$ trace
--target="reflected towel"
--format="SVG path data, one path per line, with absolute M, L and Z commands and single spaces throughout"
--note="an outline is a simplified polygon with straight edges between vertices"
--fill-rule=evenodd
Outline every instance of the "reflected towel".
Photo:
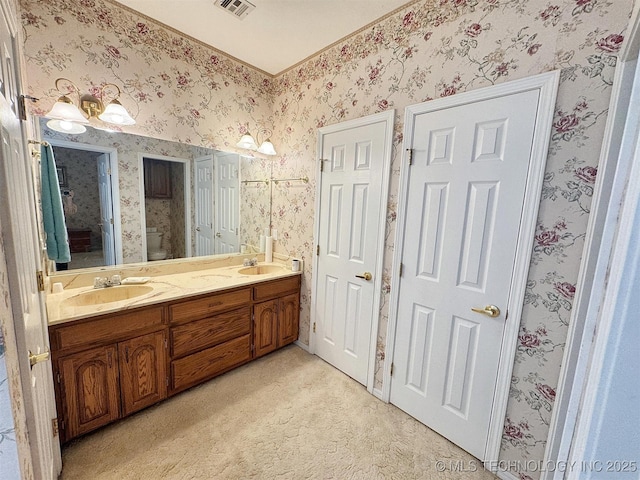
M 65 263 L 70 262 L 71 258 L 67 232 L 63 210 L 58 177 L 52 148 L 49 144 L 41 146 L 41 196 L 44 228 L 46 236 L 46 246 L 49 259 L 58 263 Z

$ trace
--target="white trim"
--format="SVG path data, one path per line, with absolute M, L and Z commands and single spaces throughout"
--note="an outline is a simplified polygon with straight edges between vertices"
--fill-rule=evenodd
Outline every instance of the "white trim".
M 614 242 L 614 236 L 630 168 L 633 163 L 632 151 L 638 134 L 637 127 L 639 122 L 640 94 L 637 87 L 633 88 L 637 67 L 638 52 L 640 48 L 640 21 L 638 12 L 640 5 L 636 3 L 626 38 L 616 69 L 596 180 L 574 301 L 569 323 L 568 333 L 544 457 L 544 463 L 567 461 L 574 438 L 574 432 L 579 412 L 584 383 L 588 373 L 591 347 L 602 300 L 606 291 L 609 263 Z M 541 480 L 564 479 L 562 472 L 542 472 Z M 636 130 L 629 133 L 627 122 Z
M 378 244 L 378 253 L 375 261 L 374 280 L 374 294 L 372 314 L 372 325 L 370 337 L 370 346 L 366 386 L 369 393 L 374 393 L 375 361 L 379 324 L 380 306 L 382 298 L 382 278 L 385 247 L 386 220 L 390 181 L 395 110 L 391 109 L 382 112 L 328 126 L 318 129 L 317 153 L 319 158 L 323 156 L 322 146 L 323 142 L 323 136 L 332 133 L 378 123 L 385 123 L 385 141 L 383 158 L 380 202 L 378 206 L 380 227 L 377 240 Z M 320 195 L 322 184 L 322 176 L 320 170 L 321 160 L 318 160 L 316 181 L 314 236 L 314 245 L 319 245 L 320 217 Z M 315 337 L 312 326 L 316 322 L 317 275 L 312 275 L 312 290 L 309 339 L 309 352 L 315 354 Z M 313 267 L 313 272 L 317 272 L 318 264 L 318 256 L 314 254 Z
M 637 263 L 640 256 L 640 243 L 637 239 L 639 227 L 637 221 L 640 209 L 640 164 L 632 160 L 640 158 L 640 125 L 637 108 L 631 106 L 629 114 L 634 119 L 626 124 L 633 130 L 629 131 L 633 138 L 633 148 L 621 153 L 621 159 L 632 161 L 630 171 L 625 176 L 627 180 L 622 209 L 617 209 L 620 213 L 619 219 L 616 229 L 609 269 L 608 282 L 597 320 L 597 330 L 591 351 L 590 366 L 584 385 L 584 392 L 579 410 L 569 460 L 580 462 L 588 455 L 592 453 L 587 447 L 588 441 L 607 441 L 600 437 L 599 413 L 607 406 L 596 402 L 609 394 L 608 364 L 615 359 L 616 346 L 609 345 L 611 341 L 624 333 L 625 323 L 636 322 L 637 318 L 629 319 L 630 315 L 637 316 L 637 312 L 629 313 L 630 298 L 637 297 L 638 287 Z M 568 478 L 579 478 L 581 474 L 575 473 Z M 634 89 L 633 97 L 637 97 L 637 89 Z M 627 377 L 632 383 L 638 380 Z M 636 423 L 635 419 L 627 420 Z M 623 454 L 622 459 L 627 459 Z
M 559 70 L 530 77 L 407 107 L 405 114 L 404 135 L 404 145 L 412 145 L 414 119 L 417 115 L 532 90 L 539 90 L 538 109 L 533 139 L 525 197 L 517 243 L 516 258 L 512 274 L 510 293 L 507 308 L 510 317 L 505 323 L 498 373 L 484 459 L 489 462 L 498 460 L 506 410 L 521 315 L 534 238 L 540 196 L 550 137 L 559 77 Z M 386 356 L 383 377 L 384 400 L 389 402 L 390 396 L 391 375 L 386 363 L 392 360 L 394 350 L 399 298 L 399 272 L 397 267 L 400 263 L 404 242 L 408 188 L 408 164 L 406 157 L 401 165 L 401 177 L 394 254 L 391 285 L 390 311 L 387 334 Z
M 110 181 L 111 187 L 112 207 L 114 234 L 115 266 L 123 263 L 122 229 L 121 218 L 118 159 L 118 153 L 116 148 L 99 146 L 95 145 L 61 140 L 44 137 L 43 139 L 50 143 L 54 147 L 59 147 L 108 154 L 111 171 Z
M 184 193 L 185 215 L 185 225 L 184 229 L 185 241 L 185 258 L 189 258 L 192 256 L 191 215 L 191 182 L 190 159 L 168 156 L 150 153 L 144 153 L 138 152 L 138 161 L 140 204 L 140 216 L 142 247 L 142 262 L 148 262 L 146 245 L 147 241 L 146 236 L 146 219 L 144 177 L 144 166 L 143 159 L 147 158 L 178 163 L 182 163 L 184 167 Z
M 307 346 L 299 340 L 295 340 L 293 343 L 297 346 L 305 351 L 305 352 L 310 353 L 308 344 Z

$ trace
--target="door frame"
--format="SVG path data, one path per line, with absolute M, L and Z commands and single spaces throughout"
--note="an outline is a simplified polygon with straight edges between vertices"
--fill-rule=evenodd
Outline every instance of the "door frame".
M 112 207 L 113 214 L 115 265 L 123 264 L 122 228 L 121 221 L 120 198 L 118 161 L 117 149 L 112 147 L 105 147 L 82 143 L 66 141 L 44 137 L 43 140 L 47 141 L 53 147 L 59 147 L 108 154 L 110 159 L 111 177 Z
M 319 245 L 320 235 L 320 202 L 322 183 L 321 167 L 322 163 L 322 148 L 324 135 L 381 122 L 385 123 L 385 133 L 387 140 L 383 156 L 381 197 L 379 207 L 379 215 L 380 225 L 385 227 L 379 229 L 377 240 L 378 248 L 378 253 L 375 261 L 373 314 L 370 341 L 367 381 L 366 387 L 369 393 L 379 396 L 379 392 L 374 390 L 375 378 L 375 363 L 382 293 L 383 264 L 385 251 L 386 224 L 392 159 L 395 109 L 391 109 L 382 112 L 324 127 L 318 129 L 317 146 L 316 150 L 318 157 L 316 169 L 315 209 L 314 230 L 314 245 Z M 317 290 L 318 286 L 317 275 L 312 275 L 311 304 L 309 338 L 309 352 L 315 355 L 315 336 L 313 332 L 313 326 L 317 319 L 316 313 L 317 305 Z M 313 258 L 313 272 L 317 272 L 319 258 L 317 254 Z
M 419 115 L 513 94 L 539 89 L 538 112 L 531 150 L 531 156 L 516 252 L 516 259 L 512 273 L 509 301 L 506 307 L 508 315 L 504 328 L 498 373 L 485 454 L 486 462 L 497 461 L 498 457 L 507 405 L 521 315 L 536 226 L 540 195 L 545 169 L 560 73 L 558 70 L 410 106 L 405 109 L 404 137 L 403 146 L 412 145 L 414 118 Z M 400 182 L 398 198 L 397 224 L 395 235 L 388 325 L 387 330 L 386 356 L 383 362 L 383 384 L 382 399 L 389 403 L 391 391 L 391 367 L 393 358 L 399 301 L 400 266 L 405 236 L 409 173 L 409 150 L 405 148 L 400 169 Z
M 142 261 L 144 262 L 148 261 L 147 255 L 146 216 L 146 203 L 144 183 L 144 158 L 147 158 L 183 164 L 184 172 L 184 183 L 185 225 L 184 229 L 185 241 L 185 258 L 189 258 L 192 256 L 191 213 L 191 175 L 190 166 L 191 160 L 177 157 L 173 157 L 150 153 L 144 153 L 138 152 L 138 159 L 139 184 L 140 202 L 140 214 Z

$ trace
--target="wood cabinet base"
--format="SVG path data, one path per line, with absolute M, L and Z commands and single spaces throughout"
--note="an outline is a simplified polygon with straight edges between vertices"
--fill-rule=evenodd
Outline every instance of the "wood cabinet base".
M 210 379 L 296 340 L 298 336 L 300 277 L 296 276 L 183 300 L 57 325 L 49 327 L 54 370 L 61 442 L 66 442 Z

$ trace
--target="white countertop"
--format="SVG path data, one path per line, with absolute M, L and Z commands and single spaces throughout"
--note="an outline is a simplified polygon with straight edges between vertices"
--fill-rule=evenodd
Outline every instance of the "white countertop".
M 250 285 L 280 278 L 301 275 L 302 272 L 293 272 L 290 268 L 280 263 L 274 263 L 271 265 L 282 265 L 282 271 L 257 275 L 244 275 L 237 272 L 243 267 L 238 265 L 153 276 L 146 285 L 154 288 L 151 292 L 125 300 L 81 306 L 73 305 L 73 298 L 81 295 L 86 292 L 96 290 L 91 286 L 84 286 L 76 288 L 66 288 L 60 293 L 51 293 L 47 295 L 46 302 L 49 326 L 74 320 L 111 313 L 120 312 L 135 308 L 176 300 L 246 285 Z M 117 289 L 122 287 L 114 286 L 109 288 Z M 262 262 L 258 265 L 269 265 Z

